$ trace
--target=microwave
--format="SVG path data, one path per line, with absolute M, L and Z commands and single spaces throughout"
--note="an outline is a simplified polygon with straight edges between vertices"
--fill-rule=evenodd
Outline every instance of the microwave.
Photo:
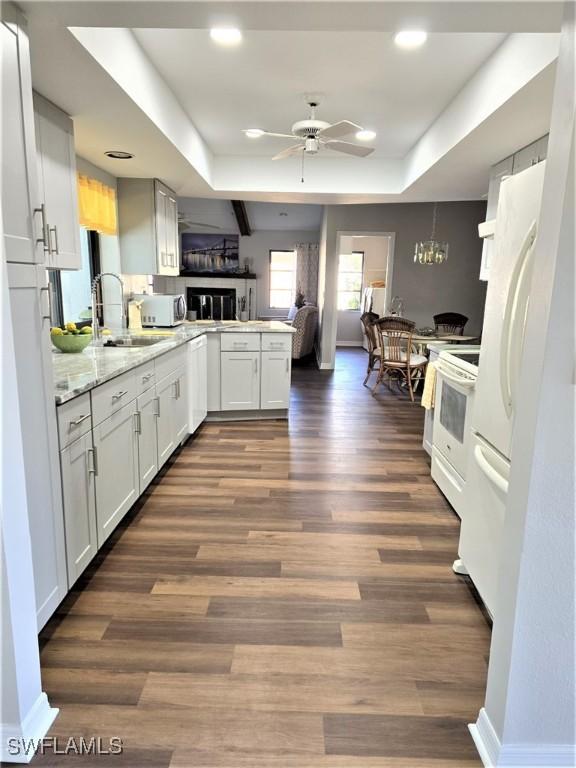
M 133 297 L 138 301 L 142 301 L 141 311 L 142 317 L 142 325 L 145 327 L 168 327 L 175 326 L 184 322 L 186 315 L 186 303 L 184 295 L 180 294 L 176 295 L 152 294 L 138 294 Z

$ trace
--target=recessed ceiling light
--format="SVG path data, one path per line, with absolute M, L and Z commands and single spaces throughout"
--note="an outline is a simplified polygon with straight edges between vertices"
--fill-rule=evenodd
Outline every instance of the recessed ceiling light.
M 104 154 L 109 157 L 115 159 L 120 159 L 124 160 L 127 159 L 131 159 L 135 156 L 132 153 L 124 151 L 110 150 L 112 151 L 106 151 Z
M 414 49 L 424 44 L 427 39 L 427 32 L 420 30 L 404 30 L 396 33 L 394 40 L 397 46 L 406 49 Z
M 245 135 L 250 138 L 259 138 L 265 133 L 264 130 L 257 128 L 250 128 L 252 129 L 248 129 L 244 130 Z
M 219 44 L 227 46 L 231 46 L 239 44 L 242 39 L 242 34 L 240 30 L 236 28 L 212 28 L 210 31 L 210 35 L 213 41 L 217 42 Z
M 376 132 L 372 130 L 363 129 L 358 131 L 355 135 L 356 139 L 363 141 L 369 141 L 373 140 L 376 136 Z

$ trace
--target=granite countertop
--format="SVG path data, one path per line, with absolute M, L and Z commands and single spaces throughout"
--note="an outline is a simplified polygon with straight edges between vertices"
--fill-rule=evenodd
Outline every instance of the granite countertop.
M 96 347 L 89 345 L 82 353 L 66 354 L 53 349 L 53 373 L 56 405 L 60 405 L 87 391 L 109 380 L 197 337 L 209 333 L 238 332 L 295 333 L 295 329 L 288 325 L 279 321 L 198 321 L 185 323 L 169 331 L 164 329 L 158 332 L 158 337 L 163 339 L 157 343 L 142 347 Z M 122 336 L 142 336 L 142 332 L 128 332 L 121 334 L 113 334 L 103 339 L 113 339 Z M 145 328 L 145 335 L 150 338 L 156 335 Z

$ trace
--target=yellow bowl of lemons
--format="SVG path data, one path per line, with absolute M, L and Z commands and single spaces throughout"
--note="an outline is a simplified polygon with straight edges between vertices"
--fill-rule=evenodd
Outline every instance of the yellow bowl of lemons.
M 53 345 L 59 350 L 64 353 L 77 353 L 81 352 L 89 345 L 92 340 L 92 329 L 89 325 L 79 330 L 74 323 L 70 322 L 63 327 L 53 327 L 51 330 L 51 340 Z

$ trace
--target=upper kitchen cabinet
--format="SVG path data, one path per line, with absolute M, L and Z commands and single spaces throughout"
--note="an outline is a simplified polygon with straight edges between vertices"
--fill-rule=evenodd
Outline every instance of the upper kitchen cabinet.
M 179 275 L 178 219 L 176 196 L 174 192 L 161 182 L 155 179 L 133 179 L 119 178 L 118 183 L 118 218 L 122 271 L 127 274 L 148 274 L 174 276 Z
M 38 194 L 36 171 L 36 154 L 29 47 L 24 20 L 13 6 L 2 4 L 0 30 L 2 108 L 1 113 L 1 198 L 5 257 L 8 262 L 28 264 L 44 263 L 44 250 L 42 245 L 45 229 L 42 219 L 43 212 Z
M 45 256 L 46 266 L 52 269 L 81 269 L 81 261 L 77 182 L 74 141 L 73 124 L 71 118 L 40 95 L 34 93 L 34 110 L 38 159 L 38 175 L 40 186 L 40 195 L 44 205 Z

